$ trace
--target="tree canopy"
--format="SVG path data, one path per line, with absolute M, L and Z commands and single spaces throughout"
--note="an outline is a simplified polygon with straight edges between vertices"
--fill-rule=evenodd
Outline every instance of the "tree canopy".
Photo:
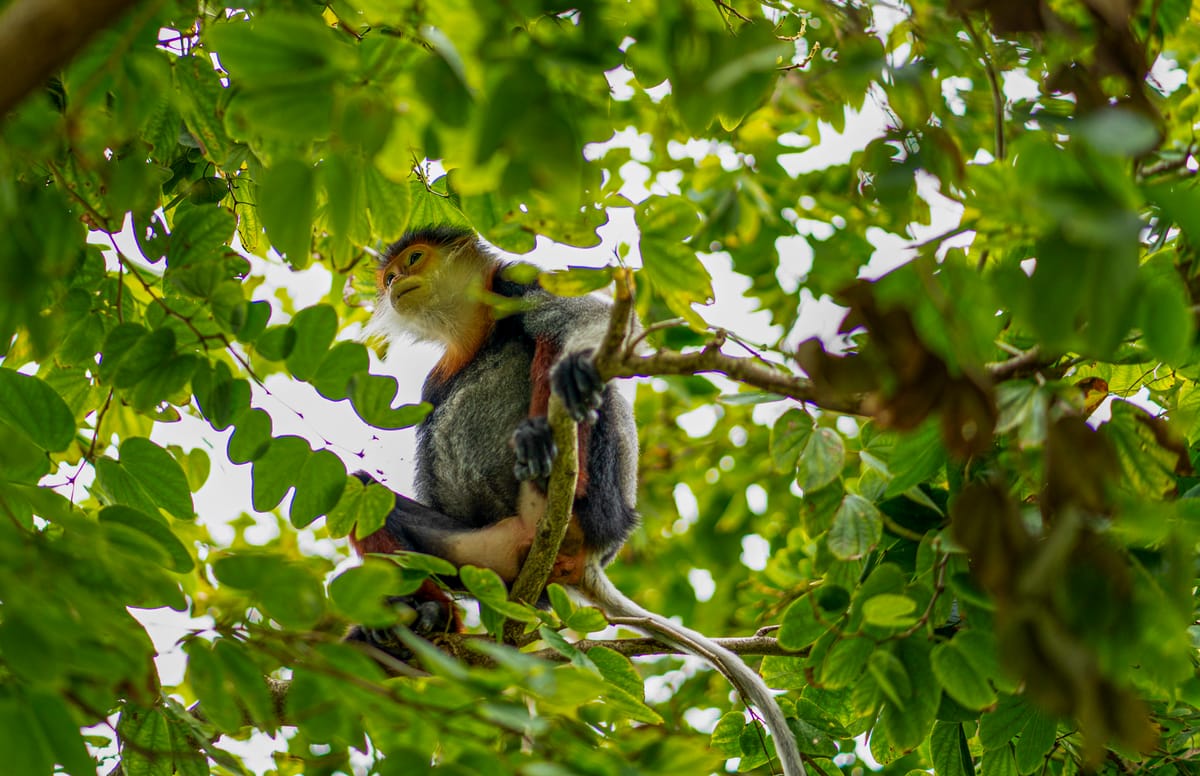
M 348 623 L 395 624 L 383 597 L 414 589 L 446 564 L 419 556 L 346 565 L 348 532 L 380 526 L 392 495 L 353 479 L 357 450 L 284 432 L 264 403 L 269 380 L 302 381 L 322 396 L 380 430 L 412 427 L 426 412 L 359 338 L 372 306 L 375 253 L 407 228 L 444 222 L 468 226 L 504 252 L 526 254 L 539 238 L 588 249 L 611 221 L 635 226 L 607 268 L 539 274 L 551 292 L 578 295 L 612 286 L 645 326 L 642 349 L 612 356 L 606 375 L 637 377 L 642 527 L 608 572 L 637 601 L 728 643 L 758 667 L 789 717 L 811 773 L 1055 774 L 1200 774 L 1196 577 L 1200 519 L 1200 350 L 1196 346 L 1200 194 L 1195 187 L 1200 19 L 1188 0 L 677 1 L 253 0 L 244 3 L 11 0 L 0 7 L 0 267 L 0 737 L 6 774 L 285 774 L 581 774 L 774 772 L 773 743 L 720 677 L 551 588 L 547 610 L 516 602 L 488 571 L 463 572 L 479 611 L 476 634 L 440 645 L 411 641 L 419 666 L 385 668 L 340 638 Z M 227 527 L 199 517 L 194 496 L 219 469 L 249 468 L 253 485 L 233 494 L 247 513 Z M 166 607 L 191 618 L 181 677 L 156 669 L 150 610 Z M 709 300 L 735 294 L 769 324 L 765 337 L 712 323 Z M 281 271 L 318 279 L 321 301 L 301 306 L 272 284 Z M 248 745 L 278 733 L 272 767 L 247 764 Z M 207 432 L 167 442 L 163 430 L 190 421 Z M 813 337 L 814 309 L 841 321 Z

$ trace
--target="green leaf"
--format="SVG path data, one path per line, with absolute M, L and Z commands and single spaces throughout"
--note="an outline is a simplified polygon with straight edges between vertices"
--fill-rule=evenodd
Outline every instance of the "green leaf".
M 981 773 L 985 773 L 989 776 L 1015 776 L 1019 774 L 1012 747 L 1007 744 L 998 749 L 985 749 L 982 756 L 981 767 Z
M 895 594 L 880 594 L 867 599 L 863 604 L 863 613 L 865 622 L 872 625 L 889 628 L 896 628 L 909 627 L 916 622 L 917 603 L 907 596 Z
M 322 304 L 301 310 L 292 318 L 291 327 L 296 333 L 295 343 L 286 359 L 287 366 L 294 376 L 301 380 L 310 381 L 316 373 L 326 356 L 337 332 L 338 321 L 336 312 L 330 306 Z
M 50 751 L 48 743 L 42 735 L 36 718 L 30 714 L 24 703 L 13 697 L 2 697 L 0 701 L 0 745 L 5 753 L 5 768 L 7 772 L 32 776 L 49 776 L 53 768 L 55 754 Z
M 353 378 L 350 385 L 351 402 L 359 416 L 368 424 L 381 429 L 395 429 L 411 427 L 421 422 L 432 409 L 431 405 L 425 403 L 404 405 L 393 409 L 391 404 L 398 391 L 398 384 L 395 378 L 368 374 L 360 374 Z
M 101 523 L 119 524 L 138 531 L 145 535 L 162 549 L 163 553 L 170 560 L 169 569 L 182 574 L 191 571 L 194 566 L 194 561 L 190 552 L 162 519 L 148 515 L 136 509 L 121 505 L 106 507 L 100 511 L 99 516 Z
M 838 559 L 849 560 L 863 557 L 877 545 L 882 536 L 882 516 L 875 505 L 860 496 L 847 493 L 835 514 L 829 532 L 827 541 L 829 548 Z
M 986 749 L 995 749 L 1005 745 L 1013 739 L 1026 724 L 1033 711 L 1024 698 L 1010 695 L 1005 695 L 1000 698 L 998 706 L 992 711 L 981 716 L 980 721 L 980 739 Z
M 195 517 L 191 491 L 186 475 L 177 460 L 169 453 L 148 439 L 140 437 L 132 437 L 124 441 L 119 448 L 120 464 L 136 482 L 154 504 L 178 519 L 191 519 Z
M 644 698 L 644 684 L 640 675 L 629 658 L 611 649 L 601 646 L 597 646 L 588 650 L 587 655 L 591 659 L 607 682 L 619 688 L 633 697 L 640 700 Z
M 272 245 L 298 270 L 307 267 L 310 261 L 310 247 L 315 204 L 315 174 L 312 166 L 296 159 L 288 159 L 272 166 L 262 174 L 258 191 L 259 204 L 258 211 Z
M 304 462 L 296 482 L 296 492 L 290 507 L 289 516 L 293 525 L 298 528 L 303 528 L 334 508 L 341 497 L 347 482 L 347 474 L 345 466 L 337 456 L 328 450 L 319 450 L 311 453 Z
M 1190 351 L 1195 332 L 1195 322 L 1187 294 L 1176 277 L 1172 274 L 1158 276 L 1146 282 L 1140 296 L 1141 312 L 1141 323 L 1146 345 L 1154 355 L 1163 361 L 1172 364 L 1182 363 Z
M 385 487 L 376 483 L 365 485 L 356 477 L 349 477 L 340 498 L 334 508 L 327 513 L 326 528 L 332 537 L 338 538 L 349 535 L 357 524 L 355 535 L 359 538 L 364 538 L 383 526 L 389 513 L 395 504 L 395 495 Z
M 398 586 L 398 571 L 394 565 L 380 562 L 373 562 L 348 569 L 340 574 L 331 581 L 329 587 L 330 598 L 341 613 L 353 622 L 371 626 L 381 626 L 396 623 L 396 611 L 384 603 L 387 596 L 394 594 Z
M 258 606 L 270 617 L 285 627 L 298 631 L 310 629 L 324 614 L 324 590 L 319 580 L 308 570 L 272 554 L 244 552 L 219 558 L 213 565 L 213 572 L 219 581 L 232 587 L 253 591 Z
M 295 486 L 299 475 L 312 453 L 307 442 L 302 438 L 289 435 L 272 439 L 270 446 L 265 454 L 254 462 L 252 472 L 252 504 L 255 510 L 262 512 L 270 511 L 280 503 L 291 488 Z
M 613 268 L 609 267 L 596 269 L 575 267 L 564 272 L 540 273 L 538 277 L 538 282 L 545 290 L 557 296 L 572 297 L 582 296 L 607 287 L 612 283 L 613 273 Z
M 886 730 L 889 741 L 898 751 L 908 751 L 920 745 L 929 734 L 935 720 L 940 698 L 940 688 L 930 666 L 929 644 L 921 639 L 905 639 L 896 644 L 895 653 L 904 665 L 912 691 L 902 708 L 886 699 L 880 720 Z
M 234 233 L 236 219 L 232 212 L 224 208 L 193 208 L 183 212 L 173 225 L 168 253 L 171 270 L 176 270 L 190 264 L 222 258 L 227 243 Z M 222 197 L 225 192 L 225 183 L 220 181 Z
M 309 15 L 276 13 L 264 18 L 253 18 L 247 22 L 235 17 L 205 27 L 205 39 L 217 52 L 223 65 L 230 73 L 233 80 L 244 87 L 254 89 L 270 89 L 300 84 L 311 90 L 335 76 L 342 68 L 351 65 L 353 54 L 349 49 L 339 45 L 332 29 Z
M 1015 746 L 1015 757 L 1018 769 L 1021 774 L 1029 774 L 1044 767 L 1046 755 L 1054 745 L 1057 733 L 1057 726 L 1054 720 L 1035 710 L 1028 719 Z
M 709 304 L 713 296 L 711 277 L 708 271 L 688 246 L 679 242 L 674 242 L 643 236 L 641 246 L 644 263 L 643 273 L 656 292 L 675 315 L 685 319 L 694 329 L 703 330 L 705 326 L 703 320 L 692 307 L 697 304 Z
M 546 587 L 546 593 L 551 603 L 551 607 L 560 620 L 565 620 L 573 614 L 578 608 L 575 603 L 571 598 L 564 587 L 556 583 L 552 583 Z
M 164 713 L 158 709 L 142 709 L 128 703 L 122 710 L 116 731 L 124 745 L 122 753 L 122 770 L 129 776 L 173 776 L 172 759 L 157 753 L 173 751 L 169 724 Z
M 263 672 L 248 655 L 246 647 L 233 639 L 224 638 L 219 640 L 213 645 L 213 649 L 224 675 L 236 688 L 236 698 L 247 711 L 251 722 L 261 729 L 271 730 L 278 722 L 273 698 L 265 680 Z
M 508 591 L 500 577 L 493 570 L 466 565 L 459 569 L 459 576 L 467 590 L 483 605 L 506 617 L 523 622 L 537 622 L 537 616 L 530 608 L 508 600 Z
M 929 420 L 915 431 L 900 436 L 889 458 L 888 469 L 892 476 L 884 496 L 890 498 L 903 494 L 916 485 L 934 478 L 946 463 L 946 452 L 941 440 L 940 425 L 934 420 Z
M 249 407 L 250 397 L 249 383 L 242 379 L 234 379 L 227 365 L 223 362 L 217 362 L 214 368 L 202 363 L 192 378 L 193 389 L 198 406 L 203 414 L 218 431 L 225 429 L 244 411 Z
M 797 483 L 805 493 L 816 491 L 835 481 L 840 475 L 844 464 L 845 450 L 841 435 L 834 430 L 826 428 L 817 428 L 808 439 L 798 459 Z
M 296 343 L 297 333 L 293 327 L 289 325 L 268 326 L 259 337 L 255 343 L 258 353 L 264 358 L 274 361 L 281 361 L 286 359 L 290 354 Z
M 65 450 L 74 438 L 75 430 L 74 417 L 63 398 L 41 379 L 0 367 L 0 419 L 25 433 L 33 442 L 44 450 L 55 452 Z
M 1149 116 L 1125 107 L 1104 107 L 1089 114 L 1078 122 L 1076 132 L 1096 151 L 1113 156 L 1138 157 L 1154 148 L 1159 143 L 1159 131 Z
M 818 613 L 814 596 L 810 594 L 802 597 L 791 603 L 784 613 L 777 636 L 780 645 L 788 649 L 798 650 L 808 646 L 829 629 L 829 625 L 818 618 Z
M 60 697 L 44 692 L 31 692 L 27 698 L 30 708 L 43 736 L 54 756 L 55 762 L 62 764 L 68 773 L 86 774 L 94 772 L 98 765 L 89 753 L 77 722 L 72 716 L 67 706 Z
M 237 701 L 239 690 L 232 677 L 216 656 L 210 644 L 201 640 L 194 640 L 188 646 L 187 679 L 200 704 L 206 719 L 226 733 L 236 733 L 243 724 L 242 713 Z
M 994 705 L 997 699 L 985 676 L 981 674 L 959 645 L 957 639 L 935 646 L 931 655 L 932 669 L 947 693 L 958 703 L 969 709 L 979 710 Z
M 728 712 L 722 716 L 713 730 L 710 740 L 710 746 L 726 757 L 738 757 L 742 754 L 741 737 L 746 725 L 745 718 L 741 712 Z
M 821 666 L 821 686 L 828 689 L 837 689 L 850 686 L 859 678 L 866 667 L 869 658 L 876 648 L 875 642 L 868 638 L 860 637 L 851 637 L 839 641 L 830 649 Z
M 567 627 L 581 634 L 587 634 L 603 630 L 608 627 L 609 623 L 603 612 L 599 608 L 587 606 L 578 608 L 563 622 Z
M 775 472 L 782 474 L 790 474 L 796 471 L 801 452 L 805 450 L 814 432 L 814 425 L 812 417 L 802 409 L 792 408 L 781 415 L 771 427 L 770 438 L 770 446 L 771 458 Z
M 934 726 L 930 741 L 930 748 L 935 771 L 940 776 L 965 776 L 976 773 L 970 757 L 965 736 L 961 724 L 938 721 Z
M 321 395 L 331 400 L 337 401 L 348 397 L 348 387 L 353 377 L 368 372 L 369 360 L 366 349 L 361 343 L 344 341 L 337 343 L 326 353 L 309 381 Z
M 879 687 L 893 704 L 899 708 L 903 708 L 914 691 L 904 665 L 895 655 L 885 650 L 879 649 L 872 653 L 867 665 L 871 675 L 875 680 Z
M 262 457 L 268 450 L 271 442 L 272 422 L 269 414 L 261 409 L 253 408 L 237 416 L 234 432 L 230 437 L 227 448 L 227 454 L 231 462 L 238 464 L 250 463 Z

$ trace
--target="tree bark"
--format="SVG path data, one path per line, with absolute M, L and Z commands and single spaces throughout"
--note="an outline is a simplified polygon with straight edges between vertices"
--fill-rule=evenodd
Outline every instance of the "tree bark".
M 43 83 L 48 77 L 71 60 L 95 34 L 112 24 L 138 0 L 14 0 L 0 15 L 0 90 L 0 120 Z

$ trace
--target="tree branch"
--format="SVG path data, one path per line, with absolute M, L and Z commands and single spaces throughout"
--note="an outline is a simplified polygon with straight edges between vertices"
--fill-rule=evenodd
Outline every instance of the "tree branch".
M 510 599 L 530 603 L 537 601 L 546 585 L 569 524 L 578 476 L 578 437 L 576 424 L 566 412 L 559 398 L 553 394 L 549 401 L 548 417 L 558 454 L 554 462 L 548 484 L 546 512 L 538 524 L 534 542 L 510 593 Z M 512 627 L 520 628 L 519 623 L 509 622 L 505 630 L 506 641 Z
M 0 74 L 0 119 L 7 114 L 57 70 L 69 62 L 95 34 L 114 23 L 121 15 L 135 4 L 136 0 L 15 0 L 0 15 Z
M 628 657 L 652 655 L 679 655 L 688 654 L 678 648 L 649 637 L 607 640 L 603 639 L 582 639 L 572 644 L 575 648 L 585 652 L 595 647 L 605 647 Z M 738 655 L 788 656 L 799 657 L 807 656 L 808 650 L 793 651 L 782 648 L 774 638 L 761 636 L 747 637 L 713 638 L 713 642 Z M 528 654 L 545 660 L 555 662 L 567 662 L 570 658 L 553 649 L 543 649 Z

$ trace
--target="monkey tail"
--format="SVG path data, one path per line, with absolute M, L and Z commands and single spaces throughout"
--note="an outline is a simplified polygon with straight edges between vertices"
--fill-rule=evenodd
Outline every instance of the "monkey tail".
M 643 608 L 626 596 L 612 584 L 601 566 L 592 559 L 587 563 L 577 589 L 609 615 L 642 619 L 646 622 L 644 629 L 669 644 L 708 661 L 712 666 L 722 673 L 747 703 L 757 707 L 774 739 L 785 776 L 806 776 L 806 772 L 794 737 L 774 696 L 762 678 L 737 655 L 702 634 L 670 621 L 660 615 Z

